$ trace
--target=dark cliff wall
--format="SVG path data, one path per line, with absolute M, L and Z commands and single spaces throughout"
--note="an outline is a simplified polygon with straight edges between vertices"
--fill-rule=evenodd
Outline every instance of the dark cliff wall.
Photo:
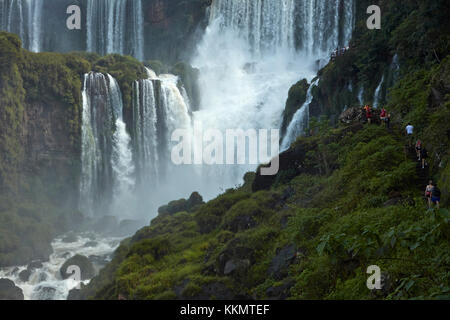
M 46 259 L 51 252 L 50 241 L 55 234 L 67 228 L 78 213 L 74 210 L 78 195 L 78 176 L 80 158 L 81 106 L 82 75 L 90 69 L 89 63 L 75 56 L 52 53 L 35 54 L 22 50 L 19 38 L 12 34 L 0 32 L 0 213 L 0 266 L 25 263 L 31 259 Z
M 169 63 L 173 63 L 177 61 L 186 61 L 193 52 L 195 45 L 202 34 L 202 30 L 207 26 L 206 8 L 211 4 L 212 0 L 144 0 L 143 6 L 145 26 L 144 32 L 145 36 L 145 53 L 146 59 L 160 60 Z

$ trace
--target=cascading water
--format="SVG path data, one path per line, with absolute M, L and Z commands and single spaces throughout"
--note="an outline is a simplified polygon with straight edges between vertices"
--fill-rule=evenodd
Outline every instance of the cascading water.
M 374 94 L 374 99 L 373 106 L 374 108 L 378 108 L 379 107 L 379 103 L 381 99 L 381 92 L 382 86 L 384 82 L 385 76 L 383 75 L 378 86 L 377 87 Z
M 333 1 L 321 0 L 306 0 L 296 2 L 296 20 L 298 37 L 297 38 L 297 47 L 316 57 L 328 55 L 332 49 L 346 45 L 350 40 L 355 22 L 354 17 L 355 1 L 341 1 L 337 0 Z
M 133 121 L 134 135 L 134 146 L 135 160 L 138 183 L 147 185 L 151 183 L 157 186 L 159 180 L 158 175 L 159 168 L 158 145 L 157 118 L 157 97 L 156 88 L 160 87 L 160 82 L 156 80 L 156 76 L 148 69 L 149 79 L 139 80 L 134 83 Z
M 319 82 L 319 79 L 316 79 L 310 86 L 307 92 L 307 95 L 305 103 L 302 106 L 294 115 L 286 131 L 286 134 L 282 141 L 280 150 L 283 151 L 287 150 L 290 146 L 296 139 L 298 136 L 302 135 L 309 124 L 309 107 L 312 101 L 313 97 L 312 92 L 313 88 L 317 86 Z
M 37 52 L 41 50 L 41 26 L 43 2 L 45 0 L 0 0 L 0 30 L 5 30 L 19 35 L 23 42 L 24 47 L 31 51 Z
M 126 126 L 123 120 L 123 106 L 121 93 L 117 82 L 112 76 L 108 74 L 108 79 L 111 104 L 113 108 L 113 114 L 115 121 L 115 129 L 112 141 L 112 161 L 113 183 L 113 199 L 111 212 L 116 216 L 121 217 L 132 217 L 134 213 L 133 206 L 135 202 L 133 191 L 135 183 L 134 170 L 135 169 L 132 157 L 131 143 L 131 139 L 126 129 Z
M 364 88 L 365 87 L 361 86 L 358 93 L 358 100 L 361 106 L 364 104 L 364 100 L 363 98 L 364 92 Z
M 48 262 L 43 262 L 41 267 L 35 268 L 30 268 L 27 266 L 12 267 L 0 269 L 0 279 L 4 278 L 12 280 L 16 285 L 22 289 L 25 300 L 66 300 L 70 290 L 77 286 L 79 282 L 70 278 L 63 280 L 60 273 L 60 269 L 66 260 L 78 254 L 88 257 L 97 272 L 109 262 L 114 251 L 118 246 L 122 238 L 114 237 L 101 237 L 92 233 L 83 233 L 77 236 L 77 241 L 69 243 L 63 240 L 63 236 L 55 239 L 52 243 L 53 252 L 50 256 Z M 30 272 L 29 280 L 25 281 L 19 274 L 28 269 Z M 90 280 L 85 280 L 81 283 L 87 284 Z
M 85 75 L 83 93 L 82 146 L 82 168 L 80 186 L 80 209 L 91 216 L 113 213 L 123 217 L 131 210 L 130 205 L 134 183 L 134 166 L 132 160 L 132 154 L 130 146 L 130 138 L 126 130 L 122 117 L 122 99 L 119 87 L 115 79 L 109 75 L 105 76 L 100 73 L 91 73 Z
M 194 120 L 203 124 L 204 130 L 208 128 L 218 129 L 223 132 L 227 129 L 275 129 L 280 127 L 282 113 L 290 86 L 301 78 L 312 79 L 317 71 L 317 60 L 328 59 L 331 52 L 338 46 L 346 45 L 352 34 L 354 23 L 354 1 L 338 1 L 316 0 L 297 1 L 285 0 L 215 0 L 212 4 L 209 24 L 192 64 L 200 70 L 201 105 L 199 111 L 194 112 Z M 214 166 L 203 169 L 209 172 L 201 183 L 192 182 L 192 186 L 208 198 L 215 195 L 222 189 L 236 185 L 247 170 L 253 170 L 255 166 Z M 295 120 L 303 123 L 309 120 L 301 118 Z M 308 117 L 308 111 L 298 114 Z
M 87 16 L 86 20 L 87 26 L 87 51 L 102 54 L 114 53 L 125 54 L 129 54 L 143 61 L 143 38 L 143 16 L 141 0 L 87 0 Z
M 191 132 L 192 122 L 190 112 L 189 101 L 184 93 L 184 88 L 179 86 L 178 78 L 174 75 L 164 74 L 157 76 L 151 69 L 146 69 L 149 78 L 134 82 L 133 122 L 134 142 L 134 157 L 136 165 L 137 179 L 137 190 L 140 208 L 139 212 L 147 215 L 154 209 L 177 196 L 181 196 L 192 190 L 185 188 L 173 188 L 179 184 L 180 178 L 191 174 L 188 167 L 178 167 L 173 165 L 170 160 L 170 154 L 172 145 L 171 138 L 172 132 L 177 129 L 185 129 Z

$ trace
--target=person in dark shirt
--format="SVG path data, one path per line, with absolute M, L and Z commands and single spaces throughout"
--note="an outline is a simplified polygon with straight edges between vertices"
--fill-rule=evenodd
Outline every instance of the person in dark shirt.
M 431 191 L 431 200 L 433 204 L 435 204 L 437 209 L 439 209 L 440 198 L 441 194 L 440 190 L 436 184 L 433 184 L 433 187 Z

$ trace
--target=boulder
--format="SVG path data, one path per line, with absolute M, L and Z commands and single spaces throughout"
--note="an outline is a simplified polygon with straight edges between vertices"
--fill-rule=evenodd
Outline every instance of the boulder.
M 3 278 L 1 279 L 0 280 L 0 300 L 24 300 L 23 290 L 16 286 L 14 282 L 8 279 Z
M 79 289 L 74 288 L 69 291 L 67 298 L 67 300 L 81 300 L 81 290 Z
M 272 260 L 268 270 L 268 274 L 274 278 L 278 280 L 284 278 L 287 274 L 287 269 L 291 263 L 295 260 L 296 254 L 296 250 L 295 245 L 291 244 L 293 245 L 288 245 L 278 250 L 276 256 Z
M 218 256 L 217 261 L 218 269 L 218 273 L 224 275 L 226 270 L 228 274 L 234 273 L 238 269 L 241 271 L 245 271 L 248 267 L 254 263 L 254 249 L 244 246 L 237 240 L 235 240 L 230 242 L 227 246 Z
M 188 212 L 191 212 L 195 207 L 204 203 L 202 196 L 197 192 L 193 192 L 188 199 L 186 204 L 187 208 L 186 208 Z
M 95 271 L 94 267 L 92 263 L 87 257 L 80 255 L 75 255 L 64 263 L 60 269 L 60 273 L 63 279 L 67 279 L 72 275 L 67 273 L 67 270 L 69 266 L 77 266 L 80 268 L 81 274 L 81 279 L 79 280 L 87 280 L 92 279 L 95 275 Z
M 19 279 L 24 282 L 27 282 L 29 279 L 31 275 L 31 271 L 28 269 L 26 269 L 22 271 L 19 274 Z

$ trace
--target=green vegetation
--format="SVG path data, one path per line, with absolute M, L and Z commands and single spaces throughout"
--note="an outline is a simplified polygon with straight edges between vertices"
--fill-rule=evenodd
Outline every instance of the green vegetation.
M 427 211 L 415 173 L 415 163 L 405 157 L 402 140 L 398 135 L 378 126 L 363 127 L 359 124 L 334 128 L 322 124 L 313 136 L 299 138 L 292 148 L 302 144 L 317 145 L 305 156 L 306 173 L 276 180 L 270 189 L 253 192 L 245 190 L 244 186 L 229 190 L 215 199 L 200 205 L 190 212 L 182 211 L 184 200 L 179 200 L 160 210 L 160 214 L 152 223 L 122 243 L 113 260 L 82 292 L 85 297 L 115 299 L 120 295 L 130 299 L 215 298 L 229 299 L 236 297 L 311 299 L 366 299 L 441 298 L 448 295 L 448 265 L 450 258 L 448 243 L 450 231 L 449 214 L 446 209 Z M 369 291 L 366 286 L 366 270 L 369 265 L 380 265 L 388 285 L 381 291 Z M 330 174 L 316 169 L 318 154 L 326 153 Z M 292 169 L 284 166 L 283 171 Z
M 448 210 L 450 182 L 449 149 L 449 53 L 448 42 L 449 21 L 445 15 L 446 2 L 438 0 L 431 4 L 411 0 L 399 2 L 382 2 L 383 28 L 379 31 L 369 31 L 365 26 L 365 15 L 358 16 L 351 49 L 321 70 L 319 86 L 313 90 L 312 118 L 308 136 L 298 138 L 288 150 L 280 155 L 280 172 L 274 177 L 261 176 L 257 173 L 246 173 L 243 186 L 227 191 L 213 200 L 187 210 L 183 200 L 178 200 L 161 209 L 158 217 L 132 237 L 123 241 L 113 260 L 82 292 L 84 298 L 117 299 L 119 295 L 132 299 L 228 299 L 237 298 L 318 299 L 444 299 L 450 297 L 450 250 L 448 246 L 450 227 Z M 344 107 L 359 106 L 358 91 L 364 86 L 364 101 L 370 103 L 383 74 L 386 78 L 381 102 L 392 114 L 392 129 L 359 123 L 341 124 L 336 120 Z M 426 184 L 405 146 L 404 127 L 409 120 L 414 124 L 417 134 L 428 148 L 430 157 L 429 177 L 438 182 L 442 191 L 441 209 L 428 210 L 422 193 Z M 306 86 L 300 82 L 291 89 L 285 116 L 292 115 L 301 103 Z M 366 267 L 377 264 L 382 270 L 383 290 L 368 290 Z M 399 56 L 400 69 L 396 70 L 391 64 L 394 54 Z M 359 12 L 364 12 L 370 1 L 358 1 Z

